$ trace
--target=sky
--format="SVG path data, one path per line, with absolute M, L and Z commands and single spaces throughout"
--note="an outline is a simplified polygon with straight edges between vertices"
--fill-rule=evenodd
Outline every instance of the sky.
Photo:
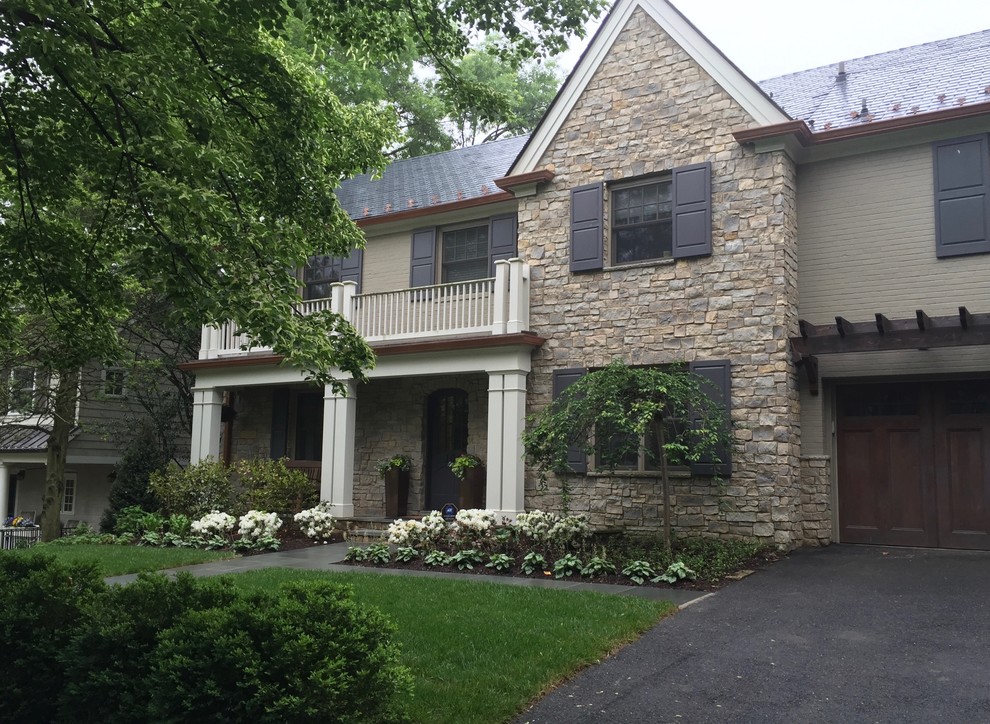
M 990 28 L 990 0 L 673 0 L 673 4 L 717 47 L 753 80 L 762 80 L 792 72 Z M 593 27 L 585 40 L 579 41 L 561 60 L 561 66 L 569 71 L 593 33 Z

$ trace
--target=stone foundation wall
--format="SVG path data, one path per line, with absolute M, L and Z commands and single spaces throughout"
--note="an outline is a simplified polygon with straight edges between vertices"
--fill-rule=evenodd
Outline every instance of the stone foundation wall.
M 801 457 L 801 502 L 800 506 L 803 525 L 803 538 L 800 544 L 808 546 L 827 545 L 833 541 L 831 491 L 831 458 L 827 454 Z
M 637 9 L 537 166 L 554 170 L 555 178 L 519 204 L 519 253 L 531 266 L 531 328 L 548 341 L 536 352 L 528 397 L 528 413 L 538 413 L 550 400 L 553 369 L 604 366 L 616 357 L 637 365 L 727 359 L 732 362 L 732 474 L 722 490 L 708 478 L 685 479 L 677 483 L 676 520 L 681 530 L 759 538 L 786 548 L 803 537 L 799 485 L 799 398 L 787 338 L 797 332 L 795 165 L 782 151 L 759 154 L 738 144 L 730 133 L 755 123 L 646 13 Z M 710 257 L 610 266 L 607 252 L 603 271 L 572 273 L 569 269 L 570 189 L 592 183 L 633 179 L 704 161 L 712 162 L 713 253 Z M 659 492 L 652 480 L 615 476 L 579 476 L 573 482 L 572 509 L 589 511 L 595 526 L 653 530 L 661 516 Z M 551 480 L 550 492 L 540 491 L 533 471 L 527 471 L 526 507 L 550 507 L 559 502 L 559 487 Z M 608 239 L 608 202 L 605 198 L 605 226 Z

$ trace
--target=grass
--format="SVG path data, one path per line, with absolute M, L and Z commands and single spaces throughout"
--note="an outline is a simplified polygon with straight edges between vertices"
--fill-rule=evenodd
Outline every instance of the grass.
M 352 585 L 356 601 L 377 607 L 397 624 L 403 662 L 411 670 L 416 686 L 410 712 L 415 722 L 470 724 L 503 721 L 522 710 L 527 703 L 562 680 L 633 639 L 674 610 L 673 604 L 628 597 L 522 587 L 490 583 L 387 576 L 360 573 L 336 574 L 278 569 L 268 569 L 229 576 L 236 586 L 248 589 L 269 589 L 290 581 L 328 579 Z
M 104 576 L 113 576 L 146 571 L 153 571 L 235 557 L 236 553 L 221 551 L 211 551 L 188 548 L 165 548 L 123 545 L 88 544 L 66 545 L 54 545 L 38 544 L 31 548 L 12 551 L 16 555 L 36 555 L 41 553 L 53 555 L 64 563 L 87 560 L 94 561 Z

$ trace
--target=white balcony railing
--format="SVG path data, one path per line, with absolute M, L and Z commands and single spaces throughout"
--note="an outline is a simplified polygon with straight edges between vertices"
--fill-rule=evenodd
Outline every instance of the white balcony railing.
M 300 313 L 309 314 L 324 310 L 335 311 L 348 319 L 369 343 L 408 340 L 427 340 L 446 336 L 519 333 L 529 327 L 529 268 L 521 259 L 496 261 L 494 278 L 367 294 L 355 294 L 356 283 L 350 282 L 332 284 L 330 298 L 305 301 L 299 307 Z M 211 359 L 264 351 L 268 348 L 252 346 L 249 336 L 238 332 L 233 323 L 228 322 L 215 327 L 203 327 L 200 359 Z

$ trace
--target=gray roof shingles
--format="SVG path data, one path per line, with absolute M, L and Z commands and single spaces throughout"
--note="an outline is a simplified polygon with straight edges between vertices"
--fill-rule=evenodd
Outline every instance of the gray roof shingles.
M 990 30 L 988 30 L 845 61 L 846 80 L 837 80 L 837 63 L 761 81 L 758 85 L 793 118 L 806 121 L 813 133 L 990 101 Z M 493 181 L 504 176 L 529 137 L 524 135 L 475 146 L 393 162 L 377 181 L 367 174 L 345 181 L 337 191 L 338 200 L 353 219 L 381 217 L 406 211 L 499 193 Z M 867 114 L 861 113 L 865 98 Z
M 990 101 L 990 30 L 978 32 L 845 61 L 846 80 L 837 80 L 838 63 L 786 75 L 760 82 L 759 86 L 793 118 L 806 121 L 813 132 L 829 130 Z M 860 114 L 865 99 L 868 114 Z

